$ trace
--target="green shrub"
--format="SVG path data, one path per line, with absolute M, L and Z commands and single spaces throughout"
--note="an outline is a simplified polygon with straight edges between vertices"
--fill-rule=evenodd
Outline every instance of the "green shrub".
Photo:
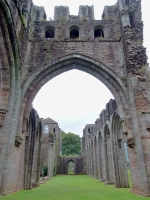
M 43 176 L 47 176 L 48 174 L 48 166 L 44 165 L 46 166 L 43 166 Z

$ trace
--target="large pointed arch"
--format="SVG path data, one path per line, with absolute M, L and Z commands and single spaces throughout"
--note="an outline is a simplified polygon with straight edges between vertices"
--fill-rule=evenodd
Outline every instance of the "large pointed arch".
M 45 84 L 50 80 L 60 74 L 64 72 L 66 72 L 73 69 L 77 69 L 88 73 L 101 81 L 111 92 L 116 100 L 117 104 L 118 107 L 123 118 L 124 118 L 125 114 L 129 117 L 129 112 L 127 100 L 126 96 L 127 92 L 126 93 L 126 88 L 122 80 L 116 74 L 105 65 L 89 57 L 77 54 L 70 54 L 72 55 L 65 56 L 58 59 L 50 62 L 49 65 L 42 67 L 34 74 L 28 79 L 22 87 L 21 112 L 21 115 L 28 117 L 33 100 L 38 92 L 44 84 Z M 126 113 L 123 112 L 125 111 Z

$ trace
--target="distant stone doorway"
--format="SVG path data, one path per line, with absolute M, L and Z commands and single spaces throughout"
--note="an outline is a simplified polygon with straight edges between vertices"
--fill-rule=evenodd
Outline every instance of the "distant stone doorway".
M 68 163 L 68 175 L 74 175 L 75 173 L 75 165 L 74 161 L 70 160 Z
M 72 157 L 66 158 L 60 157 L 59 160 L 59 162 L 57 174 L 71 174 L 78 175 L 85 174 L 84 167 L 84 158 L 82 157 Z

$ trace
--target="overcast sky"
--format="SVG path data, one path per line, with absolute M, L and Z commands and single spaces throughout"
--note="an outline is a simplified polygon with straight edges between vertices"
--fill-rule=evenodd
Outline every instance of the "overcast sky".
M 40 117 L 45 118 L 49 117 L 53 119 L 59 123 L 60 128 L 66 132 L 70 131 L 79 135 L 82 136 L 82 131 L 86 124 L 95 122 L 96 118 L 98 118 L 101 111 L 105 106 L 109 99 L 113 97 L 110 91 L 98 80 L 92 76 L 84 72 L 76 70 L 72 70 L 62 74 L 49 81 L 39 92 L 35 98 L 33 104 L 34 108 L 38 111 Z M 79 5 L 89 5 L 94 5 L 95 15 L 95 19 L 101 19 L 102 12 L 105 5 L 113 5 L 118 1 L 114 0 L 107 0 L 103 1 L 93 0 L 91 4 L 90 0 L 71 1 L 67 0 L 57 0 L 53 1 L 43 0 L 33 0 L 34 4 L 40 6 L 44 6 L 46 11 L 47 18 L 51 17 L 52 19 L 54 15 L 54 6 L 64 5 L 65 6 L 69 6 L 71 16 L 72 15 L 78 15 Z M 150 29 L 148 24 L 148 20 L 150 19 L 149 11 L 149 7 L 148 0 L 142 0 L 142 7 L 144 26 L 144 46 L 147 47 L 147 54 L 150 59 L 150 41 L 149 43 Z

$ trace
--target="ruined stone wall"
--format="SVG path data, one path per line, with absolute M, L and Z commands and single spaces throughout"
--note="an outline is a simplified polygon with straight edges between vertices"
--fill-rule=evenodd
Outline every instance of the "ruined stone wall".
M 60 157 L 59 160 L 59 165 L 58 172 L 56 173 L 61 174 L 68 174 L 68 164 L 70 161 L 74 162 L 75 167 L 74 171 L 74 175 L 85 174 L 84 171 L 84 162 L 83 157 L 74 157 L 66 158 Z
M 42 153 L 42 158 L 41 169 L 42 171 L 42 167 L 46 166 L 47 168 L 48 166 L 48 174 L 50 177 L 54 175 L 56 175 L 56 173 L 58 165 L 58 157 L 60 157 L 61 153 L 61 130 L 59 127 L 58 123 L 53 120 L 49 118 L 42 120 L 43 132 L 43 136 Z
M 107 184 L 114 184 L 117 188 L 123 187 L 121 188 L 129 187 L 126 162 L 124 144 L 126 141 L 129 146 L 126 135 L 123 134 L 123 123 L 118 115 L 118 109 L 115 100 L 111 100 L 106 104 L 106 109 L 101 112 L 100 117 L 96 120 L 95 124 L 90 124 L 86 125 L 84 131 L 83 136 L 83 140 L 84 156 L 86 168 L 86 173 L 97 178 L 102 182 L 104 182 Z M 93 130 L 95 126 L 95 131 Z M 99 126 L 99 129 L 96 128 Z

